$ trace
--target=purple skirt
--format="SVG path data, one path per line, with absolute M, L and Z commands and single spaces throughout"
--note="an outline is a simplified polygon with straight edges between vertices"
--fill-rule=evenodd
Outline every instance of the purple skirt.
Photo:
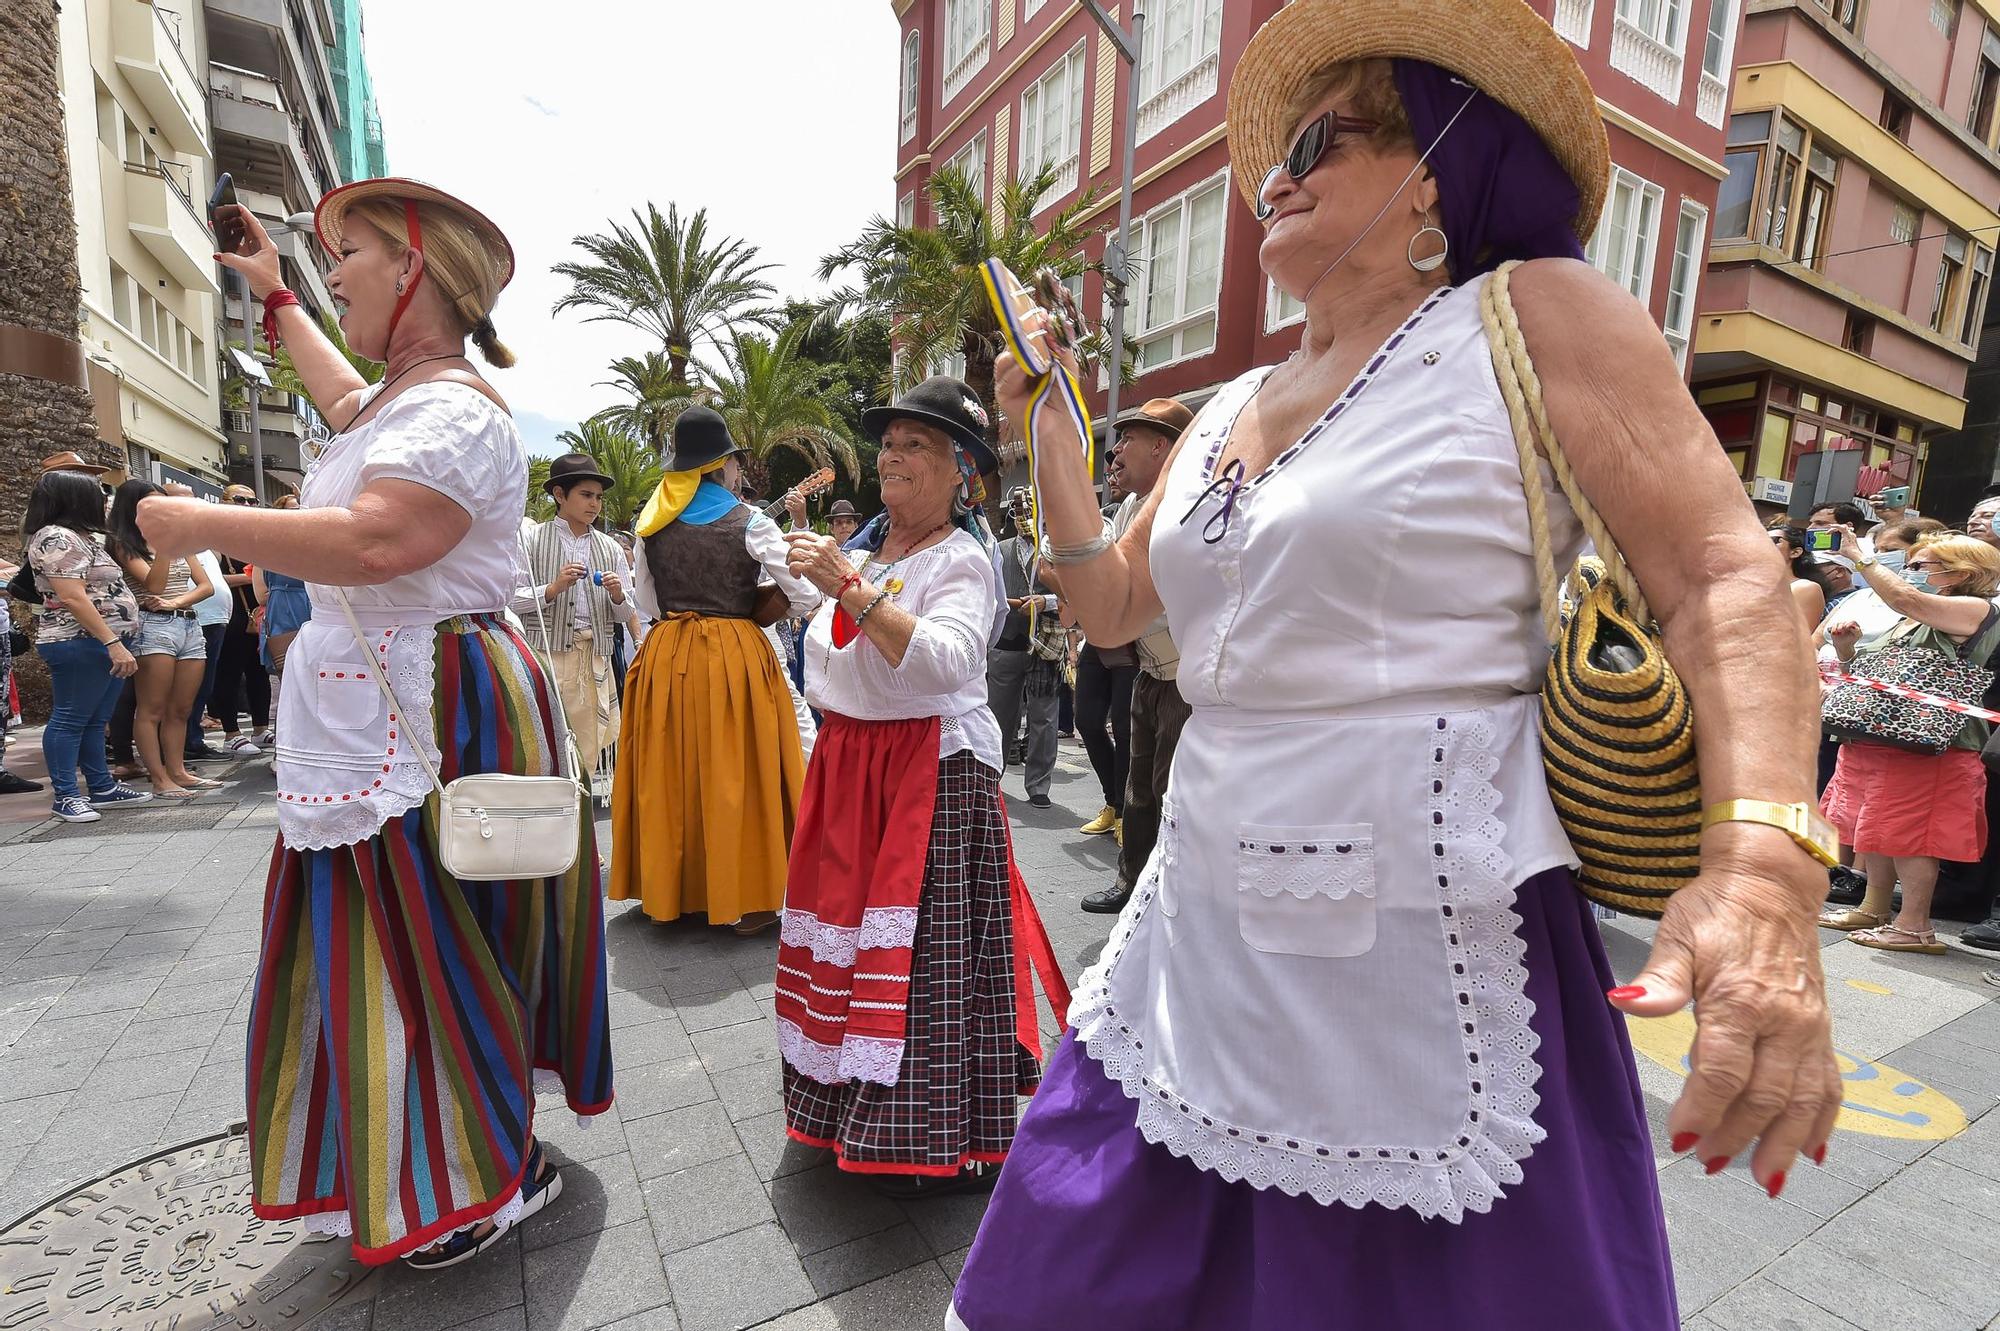
M 1485 1214 L 1468 1213 L 1461 1224 L 1422 1219 L 1409 1209 L 1333 1206 L 1224 1180 L 1141 1138 L 1135 1105 L 1070 1034 L 1065 1036 L 1025 1117 L 953 1296 L 955 1313 L 968 1331 L 1087 1326 L 1095 1331 L 1293 1331 L 1312 1328 L 1424 1331 L 1453 1326 L 1509 1331 L 1567 1327 L 1597 1331 L 1677 1331 L 1673 1278 L 1643 1099 L 1622 1018 L 1604 998 L 1613 980 L 1593 918 L 1565 869 L 1529 879 L 1517 896 L 1541 1073 L 1536 1121 L 1548 1135 L 1521 1164 L 1525 1177 Z

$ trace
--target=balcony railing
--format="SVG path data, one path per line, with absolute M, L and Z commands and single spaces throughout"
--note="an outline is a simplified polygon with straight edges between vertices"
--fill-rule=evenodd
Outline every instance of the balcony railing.
M 1588 48 L 1590 37 L 1590 28 L 1593 15 L 1594 0 L 1556 0 L 1552 21 L 1554 29 L 1560 36 L 1581 48 Z
M 1724 119 L 1728 90 L 1723 80 L 1705 71 L 1701 74 L 1698 91 L 1697 110 L 1700 119 L 1713 126 L 1722 126 Z
M 1614 16 L 1612 28 L 1611 63 L 1614 68 L 1628 75 L 1670 103 L 1679 102 L 1684 61 L 1681 53 L 1647 33 L 1621 16 Z
M 1196 63 L 1174 80 L 1151 94 L 1140 104 L 1135 132 L 1137 143 L 1143 143 L 1174 122 L 1194 106 L 1209 99 L 1216 93 L 1219 73 L 1219 51 Z

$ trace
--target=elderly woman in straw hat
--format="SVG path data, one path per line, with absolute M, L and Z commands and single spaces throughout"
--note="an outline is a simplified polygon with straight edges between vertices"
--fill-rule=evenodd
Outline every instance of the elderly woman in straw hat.
M 1233 73 L 1228 117 L 1236 183 L 1263 227 L 1263 273 L 1308 308 L 1301 351 L 1224 387 L 1185 435 L 1130 533 L 1106 543 L 1078 449 L 1041 442 L 1047 535 L 1071 602 L 1093 641 L 1129 641 L 1165 608 L 1183 654 L 1177 683 L 1190 704 L 1153 861 L 1078 998 L 959 1281 L 950 1323 L 980 1331 L 1088 1323 L 1094 1330 L 1529 1327 L 1670 1331 L 1678 1317 L 1645 1111 L 1623 1023 L 1697 1005 L 1692 1075 L 1667 1121 L 1675 1152 L 1694 1151 L 1712 1173 L 1736 1161 L 1775 1196 L 1800 1154 L 1820 1158 L 1841 1100 L 1813 922 L 1825 872 L 1786 826 L 1805 825 L 1813 771 L 1812 670 L 1781 568 L 1644 308 L 1579 260 L 1605 193 L 1608 149 L 1592 92 L 1566 45 L 1520 0 L 1295 0 L 1262 27 Z M 1699 875 L 1676 895 L 1637 980 L 1615 988 L 1542 774 L 1535 691 L 1548 661 L 1520 462 L 1480 306 L 1510 260 L 1514 306 L 1580 487 L 1625 544 L 1701 716 L 1704 799 L 1770 803 L 1712 808 Z M 1558 567 L 1577 553 L 1580 521 L 1541 471 Z M 1314 497 L 1339 492 L 1345 510 L 1387 515 L 1357 544 Z M 1024 411 L 1030 386 L 1005 357 L 998 381 L 1008 411 Z M 1442 581 L 1412 575 L 1414 554 L 1479 575 Z
M 445 1266 L 469 1258 L 558 1195 L 561 1181 L 534 1138 L 535 1087 L 546 1073 L 579 1116 L 604 1112 L 612 1098 L 601 902 L 589 819 L 572 870 L 553 879 L 461 883 L 440 862 L 429 766 L 446 781 L 471 773 L 554 774 L 568 739 L 553 683 L 503 613 L 519 580 L 518 528 L 528 479 L 525 449 L 504 402 L 465 355 L 468 337 L 491 365 L 511 365 L 490 313 L 514 269 L 510 247 L 496 225 L 459 199 L 410 180 L 350 183 L 320 201 L 317 233 L 339 262 L 327 278 L 350 347 L 388 366 L 380 386 L 367 386 L 282 285 L 278 253 L 252 214 L 239 209 L 246 239 L 221 262 L 245 275 L 336 436 L 308 473 L 297 512 L 148 498 L 139 520 L 161 554 L 215 547 L 259 568 L 305 578 L 313 612 L 289 647 L 277 754 L 279 843 L 272 862 L 249 1025 L 248 1110 L 256 1214 L 350 1237 L 362 1262 Z

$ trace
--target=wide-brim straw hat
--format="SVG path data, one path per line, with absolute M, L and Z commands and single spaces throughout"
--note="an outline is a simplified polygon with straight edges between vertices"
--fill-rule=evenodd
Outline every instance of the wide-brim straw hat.
M 502 275 L 499 286 L 504 289 L 515 272 L 514 252 L 504 233 L 490 218 L 462 200 L 434 186 L 408 178 L 386 177 L 357 181 L 337 187 L 322 198 L 315 209 L 315 227 L 322 245 L 338 261 L 346 215 L 355 204 L 371 199 L 408 200 L 421 205 L 431 205 L 452 212 L 472 230 L 498 261 Z
M 1293 0 L 1260 28 L 1241 55 L 1230 82 L 1227 112 L 1231 159 L 1238 188 L 1253 210 L 1264 175 L 1291 149 L 1291 104 L 1312 77 L 1330 65 L 1368 58 L 1405 58 L 1428 62 L 1458 75 L 1518 115 L 1538 133 L 1579 188 L 1581 206 L 1575 230 L 1586 242 L 1594 231 L 1610 179 L 1609 145 L 1596 97 L 1568 43 L 1523 0 Z

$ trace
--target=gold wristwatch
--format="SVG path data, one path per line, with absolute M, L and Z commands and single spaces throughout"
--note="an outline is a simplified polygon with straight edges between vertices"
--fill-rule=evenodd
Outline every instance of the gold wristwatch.
M 1807 803 L 1779 803 L 1750 799 L 1738 799 L 1716 803 L 1705 809 L 1702 816 L 1703 830 L 1718 823 L 1747 822 L 1773 826 L 1784 832 L 1817 861 L 1828 867 L 1837 866 L 1839 848 L 1838 833 L 1813 804 Z

